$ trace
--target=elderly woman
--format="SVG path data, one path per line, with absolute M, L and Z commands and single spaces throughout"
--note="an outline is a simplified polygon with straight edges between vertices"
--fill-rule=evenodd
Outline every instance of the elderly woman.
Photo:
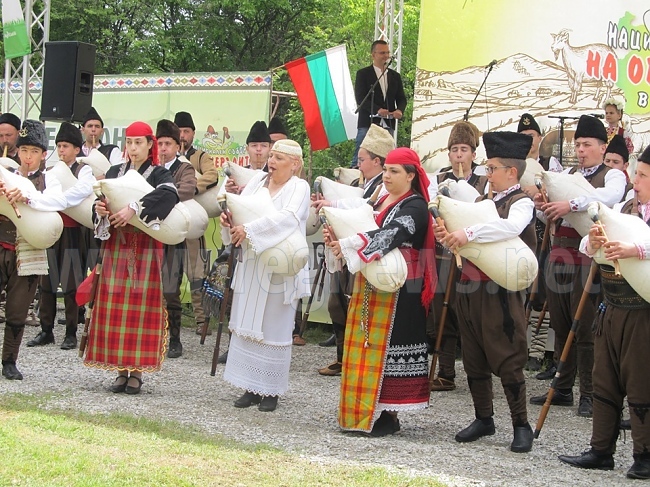
M 143 122 L 135 122 L 125 129 L 127 162 L 109 168 L 106 179 L 121 177 L 129 170 L 137 170 L 155 190 L 113 214 L 108 211 L 108 201 L 97 201 L 95 205 L 96 220 L 95 235 L 104 242 L 102 270 L 99 279 L 84 362 L 88 366 L 118 371 L 118 375 L 110 390 L 115 393 L 139 394 L 142 384 L 142 372 L 160 371 L 166 347 L 166 320 L 164 314 L 161 273 L 163 244 L 127 223 L 135 216 L 147 225 L 152 226 L 166 218 L 179 200 L 172 175 L 167 169 L 158 166 L 157 141 L 150 126 Z
M 603 109 L 605 112 L 605 116 L 608 144 L 616 134 L 621 135 L 625 140 L 625 144 L 630 155 L 634 152 L 634 145 L 631 138 L 632 137 L 631 128 L 629 122 L 626 127 L 622 121 L 625 105 L 624 100 L 615 97 L 611 97 L 604 101 L 603 105 Z
M 371 436 L 384 436 L 399 431 L 398 411 L 422 409 L 427 407 L 429 398 L 427 341 L 426 336 L 426 314 L 432 298 L 436 279 L 432 222 L 427 206 L 429 181 L 415 152 L 407 148 L 398 148 L 388 153 L 384 164 L 383 183 L 388 193 L 375 204 L 375 219 L 380 228 L 336 241 L 328 231 L 324 230 L 325 241 L 335 257 L 345 260 L 351 273 L 356 273 L 346 324 L 339 413 L 339 425 L 345 430 L 369 432 Z M 406 283 L 397 293 L 381 292 L 372 287 L 359 271 L 362 262 L 368 262 L 381 258 L 394 248 L 399 248 L 407 263 L 408 273 Z
M 267 412 L 275 410 L 279 396 L 285 393 L 288 388 L 295 311 L 300 297 L 309 295 L 307 266 L 293 277 L 274 274 L 272 268 L 267 268 L 258 256 L 262 251 L 276 246 L 298 229 L 304 234 L 310 201 L 310 189 L 308 183 L 298 177 L 302 167 L 302 148 L 294 141 L 286 139 L 275 142 L 268 160 L 268 173 L 260 172 L 247 183 L 241 195 L 252 195 L 266 187 L 278 212 L 272 216 L 264 216 L 247 224 L 231 227 L 225 215 L 221 215 L 222 235 L 224 242 L 241 248 L 241 258 L 236 267 L 233 283 L 233 300 L 229 326 L 232 333 L 224 376 L 226 381 L 247 391 L 233 404 L 240 409 L 259 403 L 258 410 Z

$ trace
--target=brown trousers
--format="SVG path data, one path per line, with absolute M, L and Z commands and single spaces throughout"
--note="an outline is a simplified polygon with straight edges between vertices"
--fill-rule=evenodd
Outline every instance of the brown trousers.
M 16 363 L 23 334 L 29 307 L 33 300 L 38 286 L 38 276 L 17 276 L 16 252 L 0 247 L 0 289 L 6 290 L 5 315 L 6 321 L 2 354 L 2 364 Z
M 457 291 L 456 308 L 462 342 L 462 357 L 477 418 L 487 418 L 493 416 L 492 373 L 500 378 L 510 410 L 513 425 L 523 425 L 527 423 L 526 387 L 523 369 L 527 359 L 526 325 L 523 296 L 523 292 L 508 292 L 492 281 L 479 282 L 473 281 L 461 281 Z
M 554 350 L 556 362 L 559 360 L 573 322 L 589 271 L 589 266 L 575 265 L 548 262 L 546 270 L 546 276 L 548 308 L 551 318 L 551 326 L 555 333 L 555 345 Z M 592 380 L 593 358 L 593 336 L 592 327 L 595 316 L 596 306 L 600 291 L 599 282 L 595 282 L 592 286 L 590 295 L 586 302 L 576 331 L 575 344 L 571 347 L 569 355 L 557 383 L 557 389 L 572 389 L 577 372 L 579 376 L 581 396 L 591 397 L 593 391 Z
M 626 310 L 609 305 L 603 317 L 602 331 L 595 336 L 594 346 L 593 393 L 593 428 L 591 445 L 594 450 L 604 453 L 614 453 L 619 430 L 619 424 L 624 397 L 627 396 L 632 430 L 633 454 L 647 453 L 650 449 L 650 384 L 647 371 L 647 357 L 650 340 L 650 309 L 634 310 Z
M 348 309 L 354 278 L 350 273 L 345 266 L 342 271 L 330 274 L 330 289 L 328 301 L 328 310 L 336 339 L 337 355 L 337 361 L 342 363 L 343 355 L 343 348 Z
M 184 271 L 187 276 L 190 286 L 192 304 L 196 323 L 201 326 L 205 321 L 205 315 L 202 304 L 202 291 L 203 281 L 208 272 L 209 260 L 209 254 L 206 248 L 205 238 L 203 236 L 198 239 L 188 239 L 185 241 L 186 247 L 185 257 L 183 265 Z
M 454 380 L 456 374 L 455 369 L 456 350 L 458 339 L 458 319 L 453 304 L 456 300 L 456 289 L 459 278 L 460 272 L 456 271 L 456 278 L 451 290 L 438 358 L 438 376 L 445 379 Z M 455 266 L 455 260 L 447 257 L 452 254 L 447 253 L 445 258 L 436 258 L 436 263 L 438 274 L 438 287 L 434 296 L 427 319 L 427 337 L 432 346 L 436 343 L 438 328 L 443 307 L 446 288 L 451 266 Z
M 85 270 L 87 254 L 86 247 L 80 227 L 65 227 L 58 241 L 47 250 L 49 270 L 49 275 L 41 276 L 40 281 L 41 292 L 39 317 L 43 331 L 52 331 L 54 327 L 56 318 L 56 295 L 58 286 L 60 283 L 64 296 L 66 327 L 66 333 L 74 334 L 77 328 L 79 308 L 75 299 L 77 288 L 86 276 Z

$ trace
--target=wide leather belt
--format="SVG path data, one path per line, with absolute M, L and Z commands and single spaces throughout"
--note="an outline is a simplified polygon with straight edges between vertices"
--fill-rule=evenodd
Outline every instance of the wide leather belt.
M 581 242 L 581 238 L 563 237 L 565 236 L 559 237 L 554 236 L 551 241 L 552 245 L 557 247 L 564 248 L 579 248 Z
M 616 276 L 613 269 L 609 266 L 600 266 L 601 282 L 604 299 L 607 304 L 619 308 L 632 310 L 645 309 L 650 309 L 650 303 L 642 298 L 630 285 L 622 276 Z

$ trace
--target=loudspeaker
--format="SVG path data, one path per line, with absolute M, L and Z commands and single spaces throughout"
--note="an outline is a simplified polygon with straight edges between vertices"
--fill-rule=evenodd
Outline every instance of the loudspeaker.
M 40 119 L 44 121 L 48 120 L 55 121 L 81 122 L 92 106 L 92 100 L 95 65 L 95 55 L 96 49 L 94 45 L 73 41 L 45 42 L 45 58 Z

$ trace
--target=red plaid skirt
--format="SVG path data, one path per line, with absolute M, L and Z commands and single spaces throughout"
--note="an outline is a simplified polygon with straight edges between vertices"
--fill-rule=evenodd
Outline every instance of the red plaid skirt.
M 130 226 L 116 231 L 106 243 L 103 255 L 103 262 L 93 309 L 84 365 L 105 369 L 153 372 L 160 370 L 165 355 L 167 338 L 166 314 L 163 305 L 161 272 L 162 264 L 162 244 L 140 231 Z

